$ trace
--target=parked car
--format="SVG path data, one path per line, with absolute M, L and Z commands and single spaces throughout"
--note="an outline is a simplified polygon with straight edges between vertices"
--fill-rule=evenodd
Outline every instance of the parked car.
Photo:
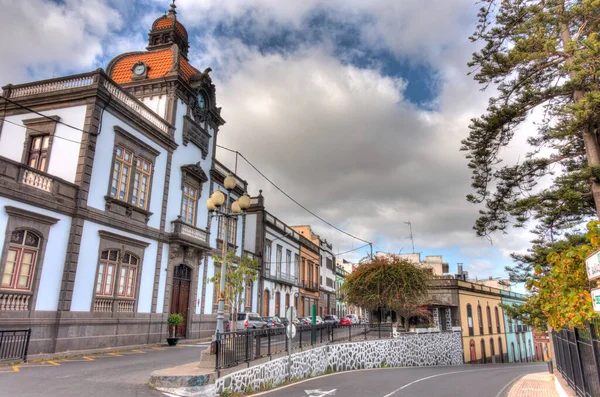
M 268 328 L 284 327 L 282 326 L 284 326 L 280 319 L 276 316 L 272 316 L 274 317 L 263 317 L 262 319 L 266 324 Z
M 237 320 L 237 330 L 260 329 L 267 328 L 267 324 L 261 318 L 258 313 L 238 313 Z
M 303 318 L 299 318 L 300 324 L 303 325 L 311 325 L 312 323 L 312 319 L 309 317 L 305 317 Z
M 301 318 L 295 318 L 292 322 L 295 326 L 296 324 L 296 326 L 301 324 Z
M 289 321 L 288 319 L 284 317 L 282 318 L 278 316 L 273 316 L 278 319 L 279 319 L 279 320 L 283 325 L 283 326 L 287 327 L 288 323 L 289 325 Z
M 315 319 L 315 324 L 320 325 L 318 324 L 323 324 L 323 320 L 320 316 L 316 316 Z
M 360 321 L 357 315 L 353 314 L 348 314 L 346 317 L 350 319 L 352 322 L 352 324 L 359 324 L 360 322 Z
M 366 318 L 364 317 L 360 317 L 359 319 L 359 323 L 362 324 L 368 324 L 368 322 Z
M 348 317 L 344 317 L 339 321 L 339 325 L 351 325 L 353 324 L 352 320 Z
M 339 318 L 335 315 L 326 315 L 323 320 L 325 324 L 336 325 L 339 323 Z

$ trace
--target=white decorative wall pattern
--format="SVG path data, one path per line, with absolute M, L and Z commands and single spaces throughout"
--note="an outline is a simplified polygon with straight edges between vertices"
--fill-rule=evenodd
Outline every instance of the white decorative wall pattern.
M 429 334 L 402 334 L 395 339 L 335 344 L 319 347 L 291 355 L 291 379 L 295 380 L 317 376 L 329 371 L 343 371 L 387 367 L 430 366 L 443 365 L 463 365 L 463 356 L 460 332 L 442 332 Z M 216 380 L 216 393 L 222 393 L 225 389 L 236 393 L 259 390 L 274 387 L 284 383 L 288 380 L 288 357 L 283 357 L 260 365 L 226 375 Z

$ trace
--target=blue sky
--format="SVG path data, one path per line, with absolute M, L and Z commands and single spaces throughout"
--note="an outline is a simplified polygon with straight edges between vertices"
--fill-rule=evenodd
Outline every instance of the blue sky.
M 459 152 L 460 140 L 467 136 L 469 120 L 480 115 L 485 109 L 490 93 L 483 92 L 468 74 L 467 62 L 477 47 L 468 40 L 476 21 L 477 6 L 473 0 L 380 0 L 282 1 L 268 0 L 242 1 L 176 0 L 178 16 L 190 33 L 190 60 L 200 71 L 210 66 L 217 89 L 217 99 L 227 123 L 220 132 L 219 143 L 242 152 L 291 195 L 328 220 L 358 236 L 376 242 L 376 250 L 395 252 L 411 250 L 405 221 L 412 221 L 417 251 L 431 255 L 443 255 L 453 271 L 461 261 L 473 277 L 504 276 L 504 266 L 511 264 L 509 252 L 525 250 L 531 237 L 525 229 L 493 237 L 493 242 L 475 237 L 472 227 L 478 208 L 466 202 L 465 195 L 470 192 L 470 176 L 463 153 Z M 2 85 L 83 72 L 104 66 L 118 53 L 145 49 L 150 23 L 170 8 L 168 0 L 24 0 L 20 1 L 0 0 L 4 12 L 0 16 L 0 26 L 13 37 L 0 48 L 0 78 Z M 285 198 L 243 162 L 238 172 L 249 181 L 251 195 L 262 189 L 270 211 L 290 224 L 312 224 L 317 232 L 333 243 L 339 253 L 362 245 L 314 219 Z M 220 151 L 217 156 L 227 164 L 234 164 L 231 155 Z M 345 257 L 356 261 L 364 252 L 358 251 Z M 526 148 L 516 145 L 515 156 Z

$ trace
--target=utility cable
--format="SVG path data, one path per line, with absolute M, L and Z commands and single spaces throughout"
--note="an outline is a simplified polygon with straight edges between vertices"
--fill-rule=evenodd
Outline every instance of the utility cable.
M 330 222 L 324 219 L 300 203 L 284 191 L 276 184 L 272 181 L 246 158 L 243 154 L 239 152 L 217 144 L 216 146 L 220 148 L 237 154 L 248 163 L 251 167 L 280 192 L 293 202 L 310 214 L 336 230 L 348 236 L 371 245 L 372 243 L 368 241 L 353 235 L 350 233 L 334 225 Z
M 6 122 L 16 126 L 36 132 L 40 133 L 45 134 L 46 132 L 34 129 L 35 128 L 28 127 L 24 125 L 13 122 L 4 118 L 0 118 L 0 122 Z M 81 142 L 67 138 L 56 135 L 52 135 L 52 139 L 60 139 L 78 144 L 81 144 Z

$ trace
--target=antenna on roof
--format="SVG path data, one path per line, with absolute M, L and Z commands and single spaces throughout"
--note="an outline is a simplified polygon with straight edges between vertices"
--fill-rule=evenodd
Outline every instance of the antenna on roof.
M 412 252 L 414 255 L 415 251 L 414 242 L 414 238 L 412 230 L 412 225 L 410 221 L 403 222 L 409 225 L 409 233 L 410 231 L 409 237 L 406 237 L 411 239 L 412 248 Z

